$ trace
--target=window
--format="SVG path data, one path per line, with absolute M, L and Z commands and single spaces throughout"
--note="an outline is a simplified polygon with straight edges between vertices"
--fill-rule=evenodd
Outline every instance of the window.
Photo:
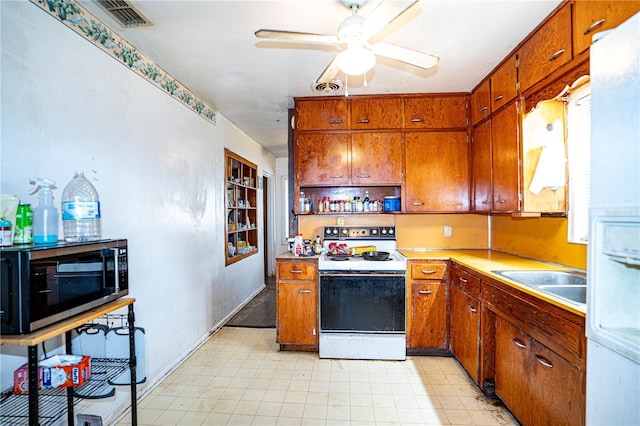
M 570 91 L 567 98 L 567 135 L 569 162 L 569 179 L 568 242 L 573 243 L 587 244 L 589 227 L 588 214 L 590 203 L 590 173 L 591 121 L 591 98 L 589 81 L 580 85 L 581 81 L 574 83 L 575 88 Z
M 257 205 L 257 166 L 230 151 L 225 149 L 226 215 L 226 265 L 234 263 L 258 252 Z

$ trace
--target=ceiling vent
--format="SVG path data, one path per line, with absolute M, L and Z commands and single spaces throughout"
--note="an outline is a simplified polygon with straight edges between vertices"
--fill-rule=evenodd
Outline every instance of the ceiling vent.
M 98 4 L 99 4 L 109 13 L 124 27 L 152 26 L 152 23 L 134 7 L 126 1 L 122 0 L 96 0 Z
M 328 94 L 340 92 L 342 89 L 342 81 L 338 80 L 333 80 L 326 83 L 313 83 L 313 91 L 317 93 Z

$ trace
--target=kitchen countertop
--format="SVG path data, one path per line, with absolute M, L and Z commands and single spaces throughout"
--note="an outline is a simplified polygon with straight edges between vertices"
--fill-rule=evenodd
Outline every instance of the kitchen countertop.
M 400 249 L 399 251 L 409 260 L 422 260 L 431 259 L 452 260 L 463 266 L 529 294 L 583 317 L 586 317 L 586 305 L 575 304 L 531 288 L 491 272 L 495 270 L 572 270 L 583 271 L 550 263 L 539 261 L 505 253 L 484 249 L 449 249 L 427 250 Z
M 319 257 L 319 255 L 303 256 L 296 256 L 292 253 L 288 252 L 284 252 L 276 256 L 276 259 L 285 260 L 317 260 Z

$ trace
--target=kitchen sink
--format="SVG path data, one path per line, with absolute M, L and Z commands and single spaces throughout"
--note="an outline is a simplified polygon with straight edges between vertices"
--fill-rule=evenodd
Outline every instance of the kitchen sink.
M 576 271 L 550 270 L 494 270 L 492 272 L 511 280 L 535 289 L 564 299 L 574 303 L 586 304 L 586 274 Z
M 583 304 L 586 304 L 586 284 L 584 285 L 549 285 L 531 286 L 537 289 L 571 301 Z
M 544 285 L 548 286 L 581 285 L 586 285 L 586 274 L 575 271 L 567 271 L 555 270 L 551 271 L 535 270 L 494 270 L 492 272 L 524 285 Z

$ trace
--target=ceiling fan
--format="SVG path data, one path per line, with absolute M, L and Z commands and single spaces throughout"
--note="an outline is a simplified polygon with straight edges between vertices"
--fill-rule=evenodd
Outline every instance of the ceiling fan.
M 376 61 L 376 55 L 403 62 L 426 70 L 438 64 L 439 57 L 408 48 L 381 42 L 369 45 L 369 40 L 391 22 L 418 2 L 418 0 L 395 0 L 383 1 L 365 18 L 358 15 L 358 11 L 367 0 L 341 0 L 342 4 L 351 10 L 352 14 L 339 24 L 337 36 L 300 32 L 265 29 L 260 29 L 254 33 L 258 38 L 272 38 L 293 41 L 335 45 L 345 50 L 339 53 L 318 78 L 316 83 L 330 83 L 340 71 L 350 75 L 363 75 L 374 66 Z

